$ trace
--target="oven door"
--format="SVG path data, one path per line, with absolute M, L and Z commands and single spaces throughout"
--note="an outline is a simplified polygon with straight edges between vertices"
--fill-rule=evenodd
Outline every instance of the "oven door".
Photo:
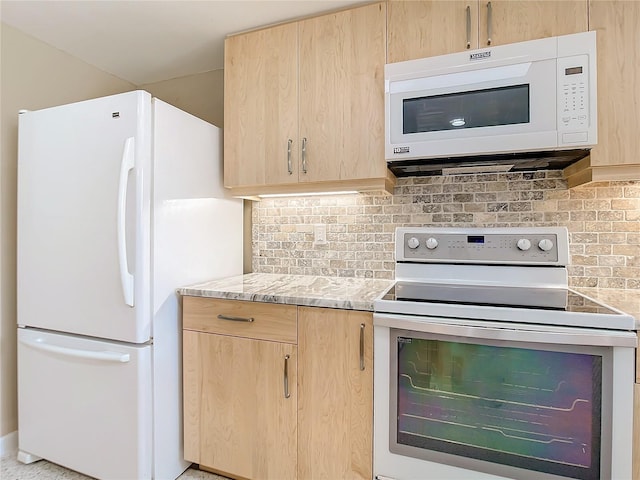
M 378 477 L 401 480 L 422 478 L 457 479 L 519 478 L 526 479 L 576 479 L 630 478 L 633 404 L 634 350 L 637 341 L 635 333 L 454 319 L 375 314 L 374 406 L 375 410 L 374 447 L 374 471 Z

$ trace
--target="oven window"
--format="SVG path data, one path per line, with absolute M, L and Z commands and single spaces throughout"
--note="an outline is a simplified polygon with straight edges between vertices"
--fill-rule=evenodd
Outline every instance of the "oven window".
M 407 134 L 483 127 L 514 124 L 529 123 L 530 117 L 529 84 L 518 85 L 457 93 L 406 99 L 403 100 L 403 133 Z
M 587 479 L 600 479 L 600 424 L 602 377 L 602 357 L 597 355 L 464 343 L 397 335 L 397 382 L 396 425 L 397 445 L 452 454 L 570 478 Z

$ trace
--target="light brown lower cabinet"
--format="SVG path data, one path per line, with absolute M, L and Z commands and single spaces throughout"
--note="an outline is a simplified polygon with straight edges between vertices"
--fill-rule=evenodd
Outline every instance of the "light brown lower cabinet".
M 298 480 L 319 479 L 372 479 L 373 391 L 373 331 L 372 316 L 370 312 L 303 307 L 298 307 L 298 372 L 299 376 L 298 401 Z
M 372 314 L 368 312 L 191 297 L 185 297 L 183 303 L 183 370 L 185 459 L 204 468 L 233 478 L 271 480 L 372 479 L 373 381 L 373 335 Z
M 184 297 L 183 341 L 184 355 L 183 371 L 185 459 L 199 464 L 201 468 L 237 478 L 273 480 L 291 480 L 296 478 L 297 438 L 297 348 L 295 344 L 253 338 L 249 336 L 262 336 L 261 330 L 268 330 L 271 337 L 275 329 L 267 327 L 277 316 L 277 308 L 267 316 L 262 309 L 265 304 L 256 304 L 253 310 L 251 302 L 222 301 Z M 228 334 L 206 333 L 189 329 L 223 330 Z M 290 316 L 291 309 L 282 308 L 283 317 Z

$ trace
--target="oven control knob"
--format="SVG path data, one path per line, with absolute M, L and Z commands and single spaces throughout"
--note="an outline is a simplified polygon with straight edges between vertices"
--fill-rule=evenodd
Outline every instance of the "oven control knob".
M 425 243 L 426 247 L 431 250 L 435 249 L 438 245 L 438 241 L 435 238 L 431 237 L 427 239 Z
M 410 237 L 407 243 L 410 249 L 416 249 L 419 245 L 419 240 L 415 237 Z
M 549 239 L 541 239 L 538 244 L 539 249 L 543 251 L 548 251 L 552 249 L 554 245 L 552 241 Z
M 517 248 L 522 251 L 528 251 L 531 247 L 531 243 L 530 239 L 522 238 L 517 241 Z

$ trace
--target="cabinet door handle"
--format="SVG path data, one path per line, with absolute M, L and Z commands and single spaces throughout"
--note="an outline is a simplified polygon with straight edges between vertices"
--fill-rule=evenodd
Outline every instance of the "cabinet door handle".
M 230 321 L 245 322 L 254 322 L 254 318 L 252 317 L 245 317 L 229 316 L 221 314 L 220 313 L 217 317 L 218 319 Z
M 467 39 L 466 44 L 466 48 L 470 50 L 471 44 L 471 10 L 469 4 L 466 8 L 466 37 Z
M 292 175 L 293 171 L 292 166 L 291 153 L 293 140 L 292 139 L 288 139 L 287 146 L 287 166 L 289 175 Z
M 290 398 L 289 386 L 288 375 L 288 365 L 290 357 L 288 354 L 284 356 L 284 397 L 286 398 Z
M 361 322 L 360 327 L 360 370 L 363 371 L 365 370 L 365 354 L 364 349 L 365 351 L 364 336 L 365 324 Z
M 302 169 L 303 173 L 307 174 L 307 152 L 306 154 L 307 139 L 305 136 L 302 140 Z
M 487 2 L 487 45 L 490 46 L 492 42 L 492 6 L 491 2 Z

